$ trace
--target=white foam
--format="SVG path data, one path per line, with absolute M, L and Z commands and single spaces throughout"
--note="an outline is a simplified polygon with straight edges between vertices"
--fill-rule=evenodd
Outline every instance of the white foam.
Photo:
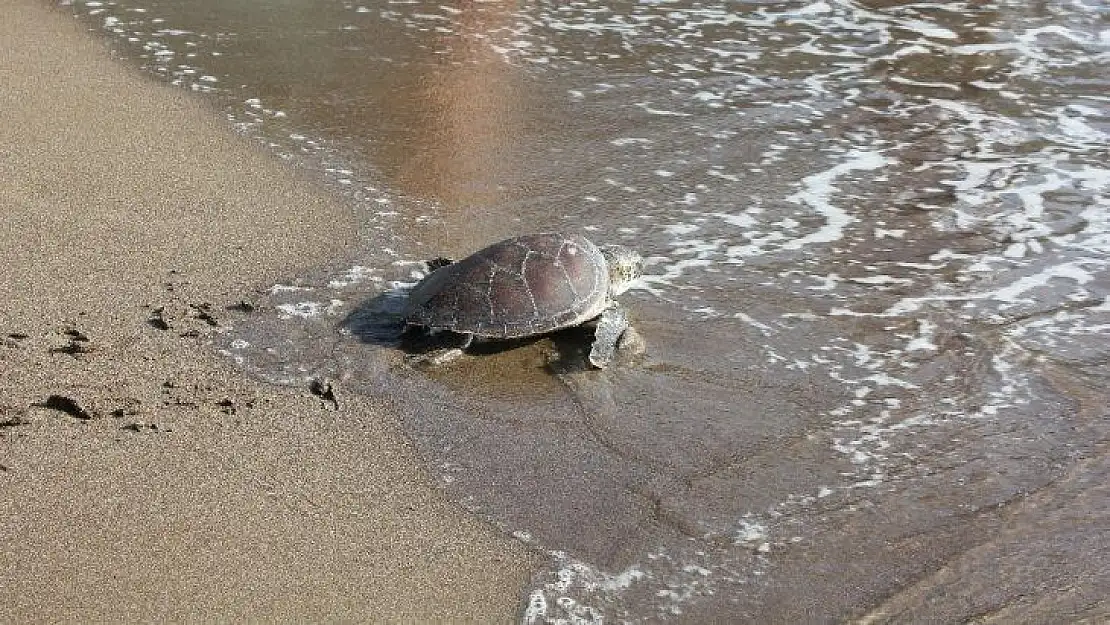
M 284 292 L 307 291 L 313 290 L 312 287 L 293 285 L 276 284 L 271 286 L 268 290 L 270 294 L 276 294 Z
M 279 319 L 301 318 L 309 319 L 325 315 L 330 316 L 336 314 L 338 309 L 345 304 L 342 300 L 332 299 L 327 304 L 315 301 L 304 301 L 292 304 L 281 304 L 276 306 Z
M 358 265 L 354 265 L 347 270 L 343 276 L 335 278 L 329 281 L 328 286 L 333 289 L 339 289 L 368 280 L 379 282 L 383 280 L 374 268 Z
M 734 544 L 758 545 L 766 542 L 768 535 L 767 527 L 763 524 L 757 521 L 753 520 L 750 517 L 742 519 L 738 522 L 737 528 L 733 540 Z
M 805 177 L 801 182 L 802 189 L 784 199 L 788 201 L 805 205 L 824 217 L 826 221 L 825 225 L 816 231 L 805 236 L 787 241 L 782 245 L 783 249 L 799 249 L 808 245 L 827 243 L 841 239 L 847 226 L 858 220 L 845 209 L 832 202 L 832 196 L 838 190 L 834 183 L 839 178 L 855 171 L 872 171 L 893 164 L 895 160 L 873 151 L 853 150 L 847 154 L 848 159 L 822 172 Z

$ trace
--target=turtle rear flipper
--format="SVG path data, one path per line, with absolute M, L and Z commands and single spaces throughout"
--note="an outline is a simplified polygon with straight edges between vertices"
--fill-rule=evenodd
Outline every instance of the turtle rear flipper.
M 456 260 L 443 257 L 437 257 L 425 262 L 429 273 L 437 269 L 454 264 Z
M 628 315 L 622 307 L 614 303 L 605 309 L 598 319 L 595 331 L 595 338 L 589 356 L 590 363 L 599 368 L 604 368 L 610 364 L 613 358 L 618 342 L 629 326 Z
M 410 356 L 407 360 L 410 366 L 425 368 L 430 367 L 437 367 L 453 361 L 463 356 L 474 340 L 474 335 L 470 333 L 450 333 L 459 337 L 461 342 L 457 345 L 440 347 L 426 352 Z

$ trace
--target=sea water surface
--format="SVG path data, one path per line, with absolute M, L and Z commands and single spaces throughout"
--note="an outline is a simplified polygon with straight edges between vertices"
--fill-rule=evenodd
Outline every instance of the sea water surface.
M 359 212 L 361 252 L 260 293 L 216 347 L 254 374 L 280 384 L 333 383 L 343 393 L 383 393 L 399 405 L 407 431 L 445 490 L 462 505 L 551 557 L 520 599 L 524 622 L 1069 622 L 1110 618 L 1110 392 L 1110 6 L 1100 0 L 907 2 L 889 0 L 588 2 L 263 0 L 73 0 L 72 11 L 92 28 L 113 38 L 120 53 L 177 85 L 209 95 L 234 126 L 334 187 Z M 646 276 L 622 299 L 647 347 L 601 372 L 584 366 L 587 333 L 571 331 L 538 340 L 487 346 L 437 369 L 411 367 L 396 318 L 406 292 L 437 256 L 460 257 L 505 236 L 558 229 L 636 248 L 647 258 Z

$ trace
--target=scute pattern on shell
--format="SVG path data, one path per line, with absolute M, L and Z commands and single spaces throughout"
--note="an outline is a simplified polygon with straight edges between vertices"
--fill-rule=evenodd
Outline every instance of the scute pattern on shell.
M 594 244 L 583 236 L 543 233 L 518 237 L 491 245 L 456 263 L 437 269 L 418 284 L 411 292 L 405 315 L 408 323 L 488 337 L 511 338 L 532 335 L 579 324 L 600 314 L 607 304 L 609 275 L 605 258 Z

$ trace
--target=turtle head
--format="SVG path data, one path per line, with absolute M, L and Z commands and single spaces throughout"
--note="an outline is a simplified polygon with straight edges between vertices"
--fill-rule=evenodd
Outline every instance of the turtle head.
M 614 297 L 626 291 L 637 278 L 642 274 L 643 260 L 639 253 L 629 248 L 618 245 L 606 245 L 599 248 L 606 260 L 610 277 L 609 296 Z

